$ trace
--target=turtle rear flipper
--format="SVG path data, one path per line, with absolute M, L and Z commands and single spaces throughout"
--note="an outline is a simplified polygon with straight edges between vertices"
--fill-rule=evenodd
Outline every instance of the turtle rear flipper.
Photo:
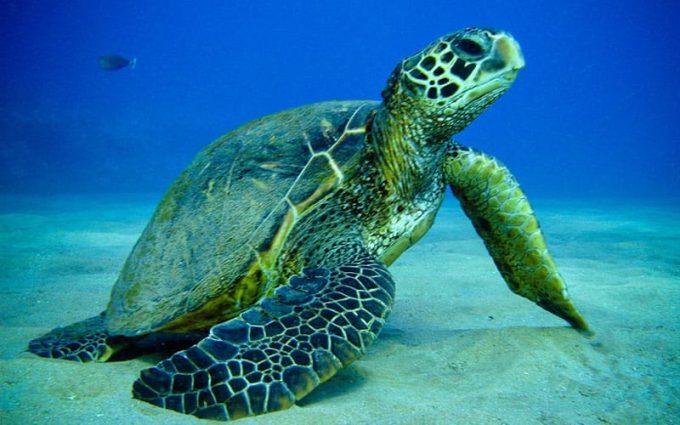
M 117 351 L 126 344 L 126 337 L 111 337 L 105 327 L 105 316 L 102 312 L 100 315 L 63 327 L 56 328 L 45 335 L 29 342 L 28 350 L 33 353 L 42 357 L 63 359 L 77 362 L 106 361 Z
M 339 369 L 348 365 L 365 352 L 366 348 L 375 338 L 382 327 L 391 307 L 394 291 L 393 280 L 383 265 L 368 256 L 336 267 L 304 269 L 302 274 L 291 277 L 286 286 L 279 287 L 273 296 L 265 299 L 236 318 L 213 327 L 209 336 L 187 350 L 177 353 L 154 367 L 144 370 L 133 386 L 133 397 L 159 406 L 200 417 L 228 420 L 285 409 L 312 391 L 318 384 L 331 378 Z

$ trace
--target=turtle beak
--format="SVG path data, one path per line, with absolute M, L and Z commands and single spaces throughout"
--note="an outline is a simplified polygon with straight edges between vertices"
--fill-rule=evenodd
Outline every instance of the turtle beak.
M 463 101 L 462 104 L 465 105 L 497 90 L 506 90 L 510 87 L 525 64 L 522 52 L 518 43 L 511 35 L 503 31 L 489 30 L 485 30 L 491 41 L 491 46 L 485 58 L 480 61 L 479 70 L 473 81 L 476 82 L 469 89 L 461 93 Z
M 496 36 L 493 57 L 499 63 L 504 63 L 507 71 L 503 73 L 502 78 L 510 82 L 514 81 L 518 73 L 525 65 L 524 58 L 520 47 L 516 40 L 509 34 L 504 32 L 499 32 Z
M 496 51 L 499 56 L 507 65 L 507 67 L 513 70 L 519 70 L 525 67 L 525 63 L 524 58 L 520 47 L 516 40 L 513 37 L 506 33 L 501 33 L 496 42 Z

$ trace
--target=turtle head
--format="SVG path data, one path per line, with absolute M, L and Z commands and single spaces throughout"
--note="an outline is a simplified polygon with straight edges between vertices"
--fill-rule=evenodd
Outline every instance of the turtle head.
M 525 63 L 518 43 L 506 32 L 491 29 L 467 28 L 442 37 L 418 53 L 401 61 L 394 70 L 382 94 L 385 104 L 391 115 L 400 121 L 411 121 L 424 138 L 447 139 L 459 132 L 507 90 Z

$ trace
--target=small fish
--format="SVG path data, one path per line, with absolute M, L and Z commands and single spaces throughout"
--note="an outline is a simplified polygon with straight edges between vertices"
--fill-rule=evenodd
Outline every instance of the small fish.
M 128 59 L 122 56 L 115 54 L 110 54 L 99 57 L 98 62 L 100 68 L 104 70 L 114 71 L 129 67 L 134 70 L 137 60 L 136 58 Z

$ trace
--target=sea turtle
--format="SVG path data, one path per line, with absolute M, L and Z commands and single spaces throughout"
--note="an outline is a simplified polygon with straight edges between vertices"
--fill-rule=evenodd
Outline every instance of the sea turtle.
M 491 29 L 469 28 L 443 36 L 418 53 L 399 62 L 389 79 L 380 101 L 332 101 L 305 106 L 260 118 L 231 132 L 204 148 L 170 187 L 126 261 L 113 288 L 108 308 L 98 316 L 54 331 L 29 343 L 29 350 L 41 356 L 79 361 L 105 361 L 122 349 L 158 335 L 201 335 L 193 344 L 143 372 L 133 386 L 133 397 L 165 408 L 200 417 L 228 420 L 287 408 L 362 355 L 383 326 L 393 303 L 395 285 L 387 267 L 430 228 L 449 184 L 511 289 L 586 332 L 589 328 L 571 302 L 526 197 L 506 167 L 488 155 L 466 147 L 451 139 L 508 89 L 524 63 L 518 43 L 506 32 Z

